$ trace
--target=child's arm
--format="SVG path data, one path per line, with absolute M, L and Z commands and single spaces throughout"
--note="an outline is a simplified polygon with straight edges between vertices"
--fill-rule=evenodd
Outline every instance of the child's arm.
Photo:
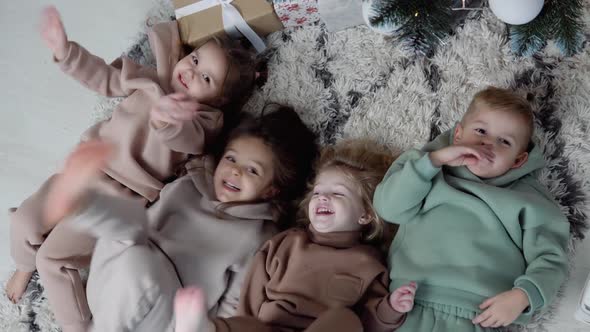
M 266 295 L 266 285 L 270 280 L 275 270 L 277 264 L 272 264 L 274 258 L 282 242 L 290 233 L 289 230 L 276 235 L 269 240 L 261 247 L 252 260 L 250 267 L 242 286 L 237 314 L 241 316 L 247 316 L 258 317 L 259 312 L 261 307 L 268 299 Z
M 156 104 L 151 108 L 151 119 L 150 124 L 155 130 L 161 141 L 165 143 L 170 149 L 174 151 L 196 155 L 203 154 L 206 146 L 213 141 L 220 131 L 223 125 L 223 113 L 217 109 L 204 104 L 200 104 L 181 93 L 175 93 L 160 98 Z
M 520 215 L 520 221 L 522 232 L 522 251 L 527 265 L 524 273 L 515 280 L 513 289 L 486 300 L 479 308 L 486 310 L 473 321 L 484 326 L 505 326 L 510 324 L 522 314 L 529 316 L 542 309 L 551 303 L 565 279 L 567 271 L 567 249 L 569 238 L 569 224 L 566 218 L 553 201 L 550 195 L 537 181 L 532 180 L 514 187 L 535 202 L 524 208 Z
M 262 304 L 268 300 L 266 296 L 265 286 L 270 280 L 270 276 L 267 272 L 266 268 L 268 255 L 268 241 L 254 257 L 248 273 L 243 282 L 238 308 L 237 315 L 243 315 L 257 317 Z
M 400 287 L 390 294 L 387 287 L 388 280 L 387 271 L 383 271 L 380 278 L 376 278 L 369 287 L 364 298 L 364 304 L 362 308 L 361 317 L 365 330 L 370 331 L 378 331 L 388 332 L 393 331 L 402 325 L 405 319 L 405 313 L 409 312 L 413 306 L 413 301 L 416 287 L 414 283 Z
M 408 222 L 418 213 L 422 206 L 422 202 L 430 190 L 432 185 L 432 180 L 441 170 L 433 166 L 428 155 L 423 152 L 416 150 L 411 150 L 402 154 L 392 165 L 387 172 L 382 181 L 377 187 L 374 195 L 373 202 L 377 213 L 383 218 L 388 221 L 402 224 Z
M 253 260 L 252 256 L 248 261 L 232 265 L 229 270 L 228 286 L 218 303 L 217 316 L 225 318 L 235 316 L 239 305 L 241 290 L 244 284 L 250 264 Z
M 146 76 L 155 77 L 155 72 L 139 65 L 127 58 L 123 57 L 119 63 L 120 67 L 111 66 L 106 64 L 104 60 L 91 54 L 85 49 L 76 43 L 68 40 L 63 24 L 55 7 L 48 7 L 43 10 L 40 27 L 42 38 L 53 53 L 55 59 L 62 70 L 88 88 L 101 94 L 107 96 L 126 96 L 132 93 L 136 89 L 129 86 L 128 81 L 137 78 Z
M 388 221 L 402 224 L 408 222 L 419 213 L 423 206 L 423 201 L 430 191 L 432 186 L 432 181 L 441 170 L 442 165 L 453 166 L 469 165 L 489 157 L 489 150 L 482 146 L 463 146 L 453 145 L 428 153 L 416 150 L 410 150 L 401 155 L 392 165 L 386 174 L 383 180 L 376 189 L 374 197 L 374 205 L 379 215 Z
M 114 240 L 131 240 L 142 241 L 147 239 L 147 235 L 144 229 L 147 221 L 145 209 L 141 203 L 133 200 L 98 193 L 92 190 L 92 182 L 99 177 L 101 167 L 105 164 L 113 153 L 114 147 L 107 143 L 96 141 L 87 141 L 79 144 L 73 152 L 67 158 L 64 169 L 58 176 L 49 191 L 44 212 L 44 223 L 53 227 L 70 215 L 68 222 L 72 223 L 72 226 L 87 231 L 97 237 L 107 237 Z

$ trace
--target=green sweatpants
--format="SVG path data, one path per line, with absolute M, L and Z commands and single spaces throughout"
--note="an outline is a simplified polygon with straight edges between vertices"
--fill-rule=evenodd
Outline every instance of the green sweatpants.
M 416 301 L 413 309 L 407 315 L 405 322 L 395 332 L 484 332 L 499 331 L 498 329 L 490 328 L 485 328 L 478 325 L 474 325 L 471 321 L 477 314 L 472 311 L 448 305 L 437 304 L 428 302 Z

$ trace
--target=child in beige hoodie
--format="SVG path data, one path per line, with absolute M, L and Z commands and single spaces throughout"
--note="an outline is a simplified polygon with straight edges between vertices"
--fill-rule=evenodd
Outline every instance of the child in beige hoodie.
M 318 165 L 317 175 L 311 189 L 301 204 L 308 225 L 306 229 L 291 229 L 277 235 L 265 243 L 255 257 L 243 285 L 237 316 L 229 318 L 218 318 L 208 322 L 203 306 L 203 294 L 198 288 L 190 287 L 179 291 L 175 299 L 176 332 L 213 331 L 305 331 L 309 332 L 334 331 L 393 331 L 404 322 L 406 312 L 412 309 L 416 284 L 411 282 L 390 292 L 388 288 L 388 271 L 381 253 L 368 243 L 380 240 L 385 225 L 372 206 L 372 195 L 392 160 L 391 153 L 369 141 L 344 141 L 324 150 Z
M 85 191 L 88 180 L 100 165 L 109 147 L 100 142 L 90 142 L 75 151 L 62 174 L 53 186 L 48 201 L 48 221 L 59 222 L 75 206 L 78 213 L 58 224 L 67 224 L 96 236 L 98 240 L 93 256 L 87 287 L 88 300 L 93 316 L 92 331 L 171 331 L 173 326 L 173 301 L 176 290 L 185 285 L 201 285 L 208 293 L 205 306 L 211 315 L 231 316 L 235 314 L 242 280 L 248 264 L 261 244 L 277 232 L 274 221 L 286 205 L 303 191 L 316 153 L 315 136 L 302 122 L 293 110 L 283 107 L 256 119 L 245 119 L 232 131 L 218 163 L 212 156 L 199 156 L 186 164 L 186 175 L 165 186 L 158 201 L 146 210 L 136 201 L 104 194 L 95 190 Z
M 212 40 L 183 57 L 183 49 L 175 21 L 154 26 L 147 34 L 157 63 L 156 68 L 138 65 L 124 55 L 109 65 L 74 42 L 68 40 L 57 10 L 51 6 L 43 11 L 41 21 L 41 36 L 54 55 L 54 60 L 64 72 L 92 90 L 107 96 L 123 96 L 127 97 L 115 109 L 111 118 L 95 125 L 86 131 L 82 140 L 97 140 L 117 143 L 117 153 L 102 168 L 102 176 L 97 186 L 104 192 L 135 198 L 144 205 L 155 201 L 164 185 L 174 175 L 173 171 L 191 155 L 200 155 L 219 132 L 224 122 L 224 113 L 218 109 L 225 109 L 225 115 L 248 94 L 256 76 L 252 57 L 249 53 L 218 40 Z M 7 284 L 6 293 L 15 303 L 21 297 L 33 271 L 37 269 L 44 284 L 47 296 L 59 323 L 66 330 L 79 330 L 91 317 L 77 269 L 87 265 L 96 240 L 67 227 L 60 226 L 56 229 L 44 222 L 41 211 L 49 186 L 56 180 L 53 175 L 38 191 L 22 203 L 11 217 L 11 253 L 18 269 Z

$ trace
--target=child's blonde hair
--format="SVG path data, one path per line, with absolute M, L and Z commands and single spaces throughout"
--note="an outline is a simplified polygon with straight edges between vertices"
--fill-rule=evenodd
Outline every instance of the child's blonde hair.
M 483 90 L 482 90 L 475 94 L 466 112 L 463 117 L 462 122 L 467 118 L 481 109 L 481 106 L 484 105 L 493 110 L 506 111 L 518 116 L 524 121 L 528 135 L 529 142 L 534 132 L 534 121 L 532 109 L 528 101 L 510 90 L 491 86 Z
M 356 183 L 358 192 L 362 198 L 362 205 L 369 217 L 370 221 L 363 230 L 363 240 L 367 242 L 376 242 L 380 241 L 384 233 L 385 226 L 383 221 L 379 216 L 375 210 L 372 203 L 374 191 L 395 158 L 391 150 L 386 147 L 368 139 L 357 139 L 353 140 L 345 140 L 333 146 L 328 146 L 323 148 L 319 159 L 315 166 L 316 178 L 321 172 L 331 169 L 336 169 L 342 172 Z M 314 183 L 310 183 L 308 192 L 299 205 L 301 220 L 305 223 L 309 223 L 308 207 L 313 194 L 313 189 Z

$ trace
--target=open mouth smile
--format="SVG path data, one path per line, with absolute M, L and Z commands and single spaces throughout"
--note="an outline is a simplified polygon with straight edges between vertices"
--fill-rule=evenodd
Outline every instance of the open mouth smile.
M 222 182 L 224 188 L 225 188 L 230 191 L 234 192 L 238 192 L 242 190 L 241 189 L 235 185 L 231 183 L 224 180 Z

